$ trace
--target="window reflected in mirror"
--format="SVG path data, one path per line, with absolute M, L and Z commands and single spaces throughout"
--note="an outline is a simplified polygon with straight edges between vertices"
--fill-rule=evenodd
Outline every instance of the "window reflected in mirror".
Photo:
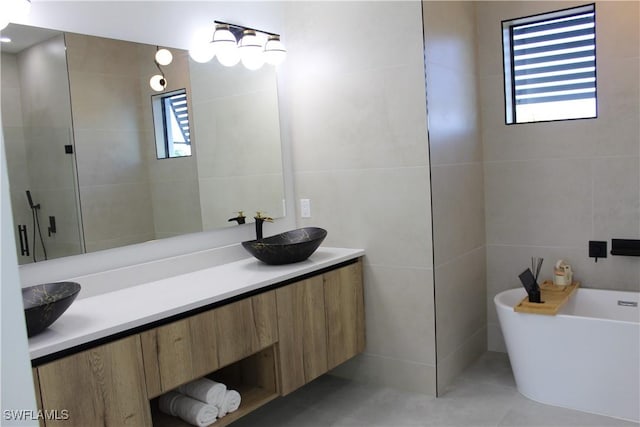
M 155 95 L 152 96 L 152 110 L 154 125 L 156 149 L 156 158 L 161 159 L 191 156 L 191 150 L 189 116 L 188 102 L 186 88 L 174 91 Z

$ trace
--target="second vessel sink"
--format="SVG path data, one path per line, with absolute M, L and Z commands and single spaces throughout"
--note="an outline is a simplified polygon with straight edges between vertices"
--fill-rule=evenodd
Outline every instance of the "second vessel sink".
M 27 333 L 29 337 L 38 334 L 48 327 L 64 313 L 75 299 L 81 288 L 79 284 L 75 282 L 54 282 L 28 287 L 22 289 L 22 297 L 27 326 Z
M 268 264 L 277 265 L 287 264 L 299 262 L 307 259 L 321 244 L 327 234 L 327 230 L 317 227 L 306 227 L 289 231 L 261 239 L 242 242 L 243 247 L 256 258 Z

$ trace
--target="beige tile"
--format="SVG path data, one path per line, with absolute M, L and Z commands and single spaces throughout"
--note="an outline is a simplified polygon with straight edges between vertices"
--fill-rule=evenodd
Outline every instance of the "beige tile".
M 522 162 L 491 163 L 485 165 L 486 212 L 487 242 L 491 244 L 520 244 L 548 246 L 571 246 L 584 244 L 585 237 L 590 234 L 592 225 L 592 203 L 591 182 L 592 176 L 589 160 L 568 159 Z
M 380 69 L 365 70 L 359 73 L 335 76 L 320 76 L 313 80 L 305 79 L 291 87 L 291 122 L 295 123 L 291 137 L 295 141 L 293 162 L 295 170 L 301 171 L 331 169 L 410 166 L 422 166 L 428 163 L 423 65 L 418 60 L 411 65 Z
M 593 232 L 595 236 L 609 236 L 613 238 L 640 238 L 640 231 L 637 226 L 640 222 L 640 164 L 638 157 L 628 157 L 626 158 L 606 158 L 593 160 L 593 201 L 594 205 Z
M 285 18 L 288 22 L 287 35 L 288 50 L 287 67 L 298 75 L 313 79 L 326 73 L 348 73 L 365 69 L 405 64 L 408 59 L 421 58 L 423 47 L 422 38 L 415 35 L 422 33 L 420 2 L 288 2 L 285 7 Z
M 476 77 L 472 74 L 430 63 L 427 66 L 427 88 L 429 141 L 431 161 L 431 165 L 482 161 L 482 150 L 478 104 L 476 93 Z
M 143 233 L 141 234 L 133 234 L 117 238 L 94 241 L 90 240 L 86 241 L 86 248 L 87 252 L 93 252 L 126 246 L 149 241 L 156 238 L 153 233 Z
M 400 390 L 412 391 L 435 396 L 436 392 L 436 369 L 434 365 L 428 365 L 399 360 L 380 357 L 369 353 L 363 353 L 353 358 L 331 371 L 332 375 L 369 383 L 382 385 Z
M 194 180 L 177 180 L 175 179 L 171 181 L 153 182 L 150 184 L 154 229 L 156 237 L 163 235 L 177 235 L 203 231 L 202 224 L 200 204 L 200 197 L 198 187 L 198 182 Z
M 452 382 L 467 368 L 487 351 L 487 332 L 486 325 L 479 328 L 475 333 L 459 344 L 455 351 L 444 357 L 439 357 L 437 366 L 438 378 L 438 395 L 442 395 L 449 389 Z
M 22 127 L 11 127 L 3 126 L 4 148 L 4 154 L 6 155 L 7 169 L 9 184 L 12 190 L 20 189 L 23 191 L 28 188 L 28 167 L 24 135 Z
M 129 76 L 95 73 L 94 74 L 70 70 L 69 77 L 71 88 L 71 95 L 75 129 L 110 130 L 115 129 L 133 131 L 137 131 L 143 122 L 140 92 L 140 82 L 136 79 Z
M 276 68 L 269 66 L 265 66 L 255 71 L 249 70 L 242 66 L 234 67 L 226 67 L 221 65 L 215 57 L 213 60 L 205 64 L 197 63 L 190 59 L 188 63 L 194 103 L 200 104 L 216 99 L 226 98 L 258 92 L 271 91 L 276 91 Z
M 433 271 L 429 269 L 414 269 L 371 266 L 367 265 L 365 272 L 365 304 L 367 352 L 378 356 L 428 365 L 435 365 L 435 348 L 433 292 Z
M 222 177 L 282 173 L 282 157 L 277 97 L 275 92 L 266 93 L 262 92 L 245 94 L 227 98 L 221 98 L 207 103 L 194 105 L 194 122 L 198 151 L 198 172 L 201 177 Z
M 619 1 L 611 2 L 601 1 L 596 4 L 597 55 L 599 59 L 640 57 L 640 26 L 638 25 L 640 13 L 640 8 L 638 2 L 633 2 Z M 598 70 L 598 78 L 600 78 L 600 73 Z
M 433 222 L 434 252 L 434 258 L 436 266 L 449 261 L 471 250 L 484 245 L 485 237 L 483 170 L 481 163 L 441 166 L 435 166 L 431 169 Z
M 436 268 L 435 273 L 435 293 L 436 321 L 438 361 L 444 360 L 456 352 L 459 348 L 482 328 L 486 326 L 487 313 L 486 300 L 487 291 L 486 280 L 486 257 L 484 248 L 479 248 Z
M 131 42 L 71 33 L 66 33 L 66 40 L 68 55 L 69 67 L 72 72 L 89 73 L 94 73 L 125 76 L 132 78 L 138 77 L 138 63 L 139 53 L 136 44 Z M 149 60 L 153 65 L 153 56 Z
M 475 41 L 476 37 L 475 30 L 475 8 L 473 2 L 435 2 L 425 1 L 422 6 L 425 44 L 425 57 L 429 65 L 436 64 L 459 71 L 468 72 L 475 69 Z
M 144 134 L 134 131 L 120 130 L 116 128 L 112 130 L 92 129 L 75 129 L 75 144 L 79 179 L 82 186 L 90 186 L 112 184 L 137 183 L 148 181 L 147 165 L 144 154 L 144 145 L 151 142 L 144 139 Z
M 273 218 L 279 218 L 283 216 L 283 178 L 281 174 L 271 174 L 269 175 L 256 175 L 216 178 L 204 178 L 199 181 L 200 200 L 202 213 L 202 224 L 204 230 L 209 230 L 226 227 L 232 227 L 238 224 L 228 221 L 228 219 L 237 216 L 237 211 L 244 211 L 250 223 L 257 210 Z M 265 236 L 270 234 L 268 223 L 264 228 Z
M 299 219 L 299 224 L 321 226 L 329 231 L 324 243 L 328 246 L 365 248 L 370 264 L 385 266 L 402 266 L 424 268 L 432 268 L 432 248 L 429 187 L 429 171 L 425 168 L 401 168 L 397 169 L 384 169 L 333 171 L 296 174 L 296 198 L 310 198 L 312 205 L 312 219 Z
M 151 200 L 148 183 L 141 184 L 118 184 L 98 186 L 80 186 L 80 197 L 83 215 L 84 231 L 88 249 L 91 243 L 103 249 L 100 242 L 116 242 L 123 239 L 127 242 L 128 236 L 153 235 L 153 222 Z
M 21 93 L 19 88 L 9 87 L 5 87 L 4 82 L 1 89 L 2 109 L 2 120 L 3 128 L 14 127 L 22 128 L 24 124 L 23 121 L 23 116 L 21 104 Z M 3 68 L 1 73 L 5 73 Z M 4 55 L 2 60 L 4 61 Z M 4 62 L 1 64 L 4 66 Z
M 25 129 L 26 148 L 29 182 L 30 188 L 49 189 L 74 188 L 74 165 L 73 156 L 65 153 L 64 145 L 71 144 L 70 128 L 52 128 L 40 127 Z

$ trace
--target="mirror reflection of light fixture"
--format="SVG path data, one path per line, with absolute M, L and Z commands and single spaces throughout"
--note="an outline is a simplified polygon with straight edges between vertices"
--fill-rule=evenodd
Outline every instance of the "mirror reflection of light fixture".
M 283 62 L 286 55 L 286 50 L 280 39 L 280 35 L 238 25 L 217 21 L 213 21 L 216 25 L 212 40 L 208 43 L 199 43 L 189 51 L 191 57 L 194 61 L 204 63 L 210 61 L 215 55 L 223 66 L 233 66 L 241 61 L 245 67 L 251 70 L 256 70 L 262 67 L 265 62 L 272 65 L 277 65 Z
M 163 65 L 164 66 L 168 65 L 172 62 L 173 56 L 171 52 L 167 49 L 163 48 L 162 49 L 158 48 L 157 49 L 155 56 L 155 60 L 159 65 Z
M 171 62 L 173 57 L 170 51 L 166 49 L 160 49 L 158 46 L 156 53 L 154 57 L 154 63 L 158 69 L 160 73 L 152 76 L 149 81 L 150 86 L 154 91 L 159 92 L 164 90 L 167 86 L 167 80 L 160 66 L 161 65 L 169 65 Z
M 4 29 L 11 22 L 22 20 L 29 15 L 31 8 L 31 0 L 1 0 L 0 5 L 0 30 Z
M 167 82 L 163 75 L 157 74 L 153 76 L 152 76 L 149 83 L 150 83 L 150 87 L 155 91 L 159 92 L 165 89 L 167 85 Z

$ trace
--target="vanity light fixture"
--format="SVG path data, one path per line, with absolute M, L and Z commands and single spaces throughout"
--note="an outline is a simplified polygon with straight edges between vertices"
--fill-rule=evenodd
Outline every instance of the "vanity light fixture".
M 0 30 L 6 28 L 10 22 L 20 21 L 28 16 L 31 9 L 31 0 L 2 0 L 0 3 Z
M 154 62 L 160 73 L 152 76 L 149 82 L 150 86 L 154 91 L 159 92 L 163 90 L 167 87 L 167 80 L 160 66 L 161 65 L 167 65 L 171 63 L 172 59 L 172 55 L 170 51 L 166 49 L 161 49 L 158 47 L 154 58 Z
M 242 63 L 248 70 L 256 70 L 262 67 L 265 62 L 263 51 L 263 44 L 254 30 L 244 30 L 243 35 L 238 45 L 238 49 Z
M 265 62 L 272 65 L 277 65 L 283 62 L 286 55 L 286 50 L 280 39 L 280 35 L 243 26 L 218 21 L 214 21 L 215 29 L 211 41 L 198 44 L 189 51 L 191 57 L 195 62 L 205 63 L 216 57 L 223 66 L 233 66 L 241 61 L 244 66 L 251 70 L 256 70 L 262 67 Z

